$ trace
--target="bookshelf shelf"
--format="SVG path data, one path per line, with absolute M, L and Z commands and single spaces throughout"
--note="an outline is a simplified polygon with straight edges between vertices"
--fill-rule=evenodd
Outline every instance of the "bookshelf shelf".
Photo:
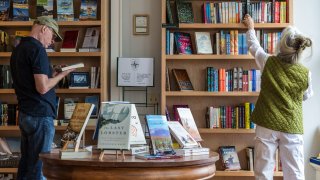
M 50 57 L 100 57 L 102 54 L 102 52 L 49 52 L 48 55 Z M 0 57 L 11 57 L 11 52 L 0 52 Z
M 202 134 L 253 134 L 255 133 L 255 129 L 228 129 L 230 128 L 225 129 L 219 128 L 215 129 L 203 128 L 199 128 L 199 132 Z
M 235 96 L 241 97 L 245 97 L 243 96 L 250 97 L 257 97 L 259 96 L 259 92 L 216 92 L 198 91 L 166 91 L 166 94 L 165 94 L 167 97 L 172 96 L 209 96 L 207 97 L 214 96 L 224 96 L 237 97 Z
M 18 169 L 19 168 L 0 168 L 0 173 L 17 173 Z
M 198 55 L 194 54 L 196 55 L 166 55 L 166 59 L 169 60 L 192 60 L 190 59 L 202 60 L 200 59 L 205 60 L 209 59 L 216 60 L 254 60 L 253 56 L 249 55 Z
M 101 89 L 56 89 L 56 93 L 59 94 L 74 94 L 74 93 L 78 94 L 82 94 L 97 93 L 101 93 Z M 15 94 L 15 93 L 14 89 L 0 89 L 0 94 Z
M 196 23 L 192 24 L 179 24 L 179 29 L 246 29 L 246 28 L 243 24 L 239 23 L 225 24 L 209 24 L 199 23 Z M 255 23 L 255 28 L 260 29 L 283 29 L 293 24 L 290 23 Z
M 58 22 L 58 25 L 62 27 L 66 26 L 70 27 L 70 26 L 74 27 L 93 26 L 101 26 L 102 24 L 102 22 L 97 20 L 95 21 L 64 21 Z M 0 21 L 0 27 L 31 27 L 33 25 L 33 21 Z
M 221 176 L 238 177 L 254 177 L 254 172 L 252 171 L 248 171 L 242 170 L 244 171 L 216 171 L 215 176 Z M 277 171 L 279 172 L 274 172 L 274 177 L 283 177 L 283 172 Z

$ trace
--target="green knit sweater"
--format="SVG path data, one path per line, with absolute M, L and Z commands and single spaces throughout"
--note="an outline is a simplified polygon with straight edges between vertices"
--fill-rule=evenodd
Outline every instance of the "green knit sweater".
M 267 61 L 261 77 L 261 91 L 255 108 L 252 114 L 251 118 L 253 122 L 260 126 L 282 132 L 294 134 L 303 134 L 303 126 L 302 107 L 303 95 L 308 87 L 308 69 L 300 64 L 291 64 L 283 62 L 282 60 L 275 56 L 270 56 Z

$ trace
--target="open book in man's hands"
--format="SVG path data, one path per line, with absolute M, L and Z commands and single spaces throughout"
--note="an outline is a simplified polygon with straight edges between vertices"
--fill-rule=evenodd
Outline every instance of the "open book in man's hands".
M 84 67 L 84 64 L 82 63 L 76 63 L 78 64 L 74 64 L 62 67 L 56 67 L 55 71 L 56 70 L 58 72 L 66 71 L 71 69 L 80 68 Z

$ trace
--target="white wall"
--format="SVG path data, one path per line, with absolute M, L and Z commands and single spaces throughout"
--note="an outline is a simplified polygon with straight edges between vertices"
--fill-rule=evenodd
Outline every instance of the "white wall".
M 121 31 L 122 39 L 120 38 L 122 46 L 122 57 L 154 57 L 156 61 L 155 70 L 155 88 L 150 88 L 151 92 L 160 94 L 160 52 L 161 38 L 160 34 L 161 16 L 161 0 L 115 0 L 112 2 L 117 3 L 122 2 L 122 12 L 119 16 L 119 10 L 113 8 L 111 16 L 116 17 L 122 16 Z M 312 72 L 314 96 L 303 104 L 304 112 L 304 123 L 305 131 L 304 138 L 305 142 L 304 146 L 305 154 L 305 165 L 306 179 L 309 180 L 315 179 L 315 171 L 309 166 L 309 157 L 315 155 L 320 152 L 320 113 L 320 97 L 318 89 L 320 88 L 320 51 L 318 50 L 320 47 L 320 20 L 319 22 L 320 13 L 319 9 L 320 5 L 320 0 L 310 0 L 306 1 L 298 0 L 294 0 L 294 23 L 301 31 L 310 36 L 313 40 L 313 56 L 311 60 L 303 62 Z M 133 36 L 132 29 L 132 18 L 133 14 L 149 14 L 150 18 L 150 35 L 146 36 Z M 119 100 L 119 88 L 115 88 L 114 83 L 112 86 L 112 94 L 116 91 L 115 96 L 112 97 L 113 100 Z M 112 49 L 112 55 L 120 52 L 116 52 Z M 114 57 L 113 56 L 112 63 L 115 62 Z M 110 67 L 115 68 L 114 64 Z M 114 41 L 118 41 L 115 37 Z M 110 72 L 115 72 L 114 69 Z M 160 97 L 158 94 L 158 101 Z M 111 37 L 114 38 L 112 33 Z
M 319 9 L 320 5 L 320 0 L 308 0 L 306 1 L 294 0 L 294 23 L 297 28 L 302 32 L 311 37 L 313 41 L 313 55 L 311 59 L 302 63 L 309 68 L 312 73 L 313 88 L 314 92 L 314 96 L 303 104 L 304 112 L 304 128 L 305 132 L 304 136 L 305 164 L 305 168 L 306 180 L 311 180 L 315 179 L 315 172 L 309 164 L 309 160 L 310 156 L 314 156 L 320 153 L 320 131 L 319 127 L 320 123 L 320 102 L 319 104 L 320 98 L 319 90 L 320 86 L 320 50 L 319 52 L 320 44 L 320 20 L 319 22 L 320 13 Z

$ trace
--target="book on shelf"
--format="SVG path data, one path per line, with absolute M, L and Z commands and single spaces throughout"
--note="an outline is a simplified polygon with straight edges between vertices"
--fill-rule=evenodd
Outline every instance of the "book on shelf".
M 171 133 L 177 142 L 179 143 L 180 147 L 185 148 L 194 148 L 199 146 L 197 142 L 192 137 L 184 128 L 178 121 L 168 121 L 168 123 L 169 129 Z
M 36 9 L 36 15 L 37 17 L 42 16 L 48 16 L 52 18 L 53 18 L 53 0 L 37 0 Z
M 73 0 L 57 0 L 57 20 L 60 21 L 74 21 L 74 11 Z
M 90 83 L 89 72 L 71 72 L 70 75 L 70 80 L 69 89 L 88 89 L 90 87 Z
M 152 149 L 151 154 L 156 155 L 173 154 L 172 140 L 168 126 L 168 123 L 165 116 L 161 115 L 146 115 L 146 120 L 149 132 L 149 134 L 151 141 L 151 145 Z
M 208 155 L 210 154 L 210 150 L 211 149 L 202 147 L 199 147 L 195 148 L 190 148 L 178 149 L 174 149 L 174 151 L 175 151 L 177 155 L 188 156 L 203 155 Z
M 58 72 L 61 72 L 66 71 L 72 69 L 83 68 L 84 67 L 84 63 L 77 63 L 75 64 L 69 65 L 61 67 L 60 65 L 60 67 L 56 67 L 56 69 L 54 69 Z
M 197 50 L 197 54 L 213 54 L 212 44 L 210 34 L 210 32 L 195 32 L 195 37 Z
M 82 20 L 96 20 L 97 18 L 97 0 L 81 0 L 80 12 L 79 19 Z
M 76 49 L 78 40 L 79 30 L 67 30 L 69 31 L 65 31 L 65 32 L 62 44 L 60 51 L 61 52 L 74 52 L 78 51 Z
M 5 21 L 9 20 L 9 19 L 10 8 L 11 0 L 0 0 L 0 19 L 1 21 Z
M 237 152 L 235 146 L 220 146 L 219 149 L 219 153 L 221 157 L 222 163 L 223 168 L 226 170 L 240 170 L 241 168 Z
M 183 91 L 186 90 L 194 90 L 193 86 L 190 79 L 186 69 L 172 69 L 173 74 L 176 81 L 178 85 L 179 90 Z
M 182 32 L 175 32 L 173 33 L 175 44 L 176 42 L 176 47 L 178 54 L 193 54 L 193 50 L 192 45 L 191 35 L 190 33 Z
M 171 107 L 173 107 L 173 114 L 174 120 L 180 122 L 181 124 L 181 120 L 178 113 L 177 108 L 188 108 L 190 107 L 186 104 L 175 104 Z
M 177 111 L 181 121 L 181 123 L 188 133 L 192 136 L 194 140 L 198 141 L 202 141 L 202 139 L 199 132 L 192 114 L 190 108 L 177 108 Z
M 170 81 L 169 72 L 169 68 L 166 68 L 166 91 L 170 91 L 171 90 Z
M 81 52 L 99 52 L 102 50 L 99 48 L 79 48 L 78 51 Z
M 29 9 L 28 0 L 13 0 L 13 6 L 12 4 L 13 10 L 13 20 L 16 21 L 29 21 Z
M 320 158 L 318 157 L 311 157 L 309 161 L 311 161 L 309 162 L 320 166 Z
M 88 28 L 87 27 L 86 32 L 82 46 L 82 52 L 85 49 L 89 49 L 89 51 L 92 49 L 98 49 L 98 44 L 100 32 L 100 28 L 94 27 L 92 28 Z
M 63 147 L 66 143 L 67 143 L 71 141 L 75 143 L 74 151 L 78 151 L 80 145 L 80 141 L 90 117 L 92 112 L 94 108 L 94 104 L 86 103 L 77 103 L 75 108 L 72 114 L 72 116 L 70 120 L 66 130 L 62 136 L 61 142 Z
M 248 147 L 245 149 L 246 153 L 247 164 L 247 168 L 250 172 L 251 171 L 255 170 L 253 169 L 254 167 L 254 147 Z
M 194 23 L 194 16 L 193 11 L 192 4 L 191 2 L 187 2 L 175 1 L 176 3 L 177 16 L 179 21 L 179 23 Z
M 90 96 L 85 96 L 85 103 L 90 103 L 95 105 L 95 106 L 91 114 L 91 118 L 96 117 L 98 116 L 99 108 L 100 101 L 98 100 L 100 99 L 99 96 L 100 95 L 94 95 Z
M 79 102 L 79 98 L 65 98 L 64 101 L 64 119 L 68 120 L 72 118 L 71 117 L 75 108 L 77 103 Z
M 135 158 L 139 159 L 148 160 L 157 160 L 172 159 L 176 159 L 181 158 L 184 156 L 171 154 L 167 155 L 158 155 L 142 154 L 137 154 L 136 153 Z

